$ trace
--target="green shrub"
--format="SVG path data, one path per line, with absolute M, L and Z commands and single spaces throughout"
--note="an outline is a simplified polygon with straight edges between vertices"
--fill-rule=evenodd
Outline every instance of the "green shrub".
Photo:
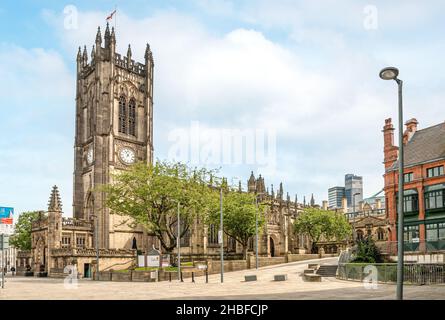
M 383 258 L 378 247 L 375 244 L 375 243 L 371 237 L 366 238 L 357 242 L 357 247 L 355 257 L 351 262 L 354 263 L 383 263 Z

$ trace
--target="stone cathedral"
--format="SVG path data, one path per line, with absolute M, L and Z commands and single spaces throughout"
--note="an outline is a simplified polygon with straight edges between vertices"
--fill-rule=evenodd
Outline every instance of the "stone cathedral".
M 18 253 L 17 271 L 32 271 L 52 276 L 63 275 L 65 266 L 75 263 L 81 276 L 90 277 L 96 268 L 96 247 L 100 253 L 100 270 L 125 269 L 135 264 L 136 251 L 147 251 L 154 246 L 160 248 L 158 240 L 143 228 L 133 225 L 124 217 L 112 214 L 105 204 L 105 196 L 99 186 L 112 183 L 112 174 L 124 170 L 137 161 L 153 162 L 153 80 L 154 66 L 152 53 L 147 43 L 144 63 L 137 62 L 132 59 L 132 51 L 129 45 L 125 57 L 116 52 L 116 41 L 115 30 L 107 25 L 103 38 L 99 27 L 90 56 L 85 48 L 79 50 L 77 58 L 76 113 L 75 121 L 73 218 L 63 217 L 59 191 L 55 185 L 52 191 L 47 211 L 42 211 L 32 225 L 32 251 Z M 290 200 L 289 194 L 285 197 L 282 184 L 275 195 L 272 185 L 270 194 L 263 177 L 254 178 L 253 172 L 248 181 L 248 192 L 257 193 L 269 208 L 266 213 L 266 225 L 259 239 L 259 253 L 263 256 L 282 256 L 288 253 L 304 253 L 311 247 L 307 237 L 294 235 L 291 224 L 305 206 L 315 206 L 313 196 L 309 204 Z M 205 226 L 196 221 L 190 228 L 189 232 L 181 241 L 181 253 L 211 257 L 219 255 L 218 230 L 216 226 Z M 242 248 L 235 240 L 224 236 L 224 249 L 227 254 L 240 255 Z M 248 250 L 253 253 L 254 246 L 252 238 Z
M 85 46 L 82 54 L 80 47 L 77 57 L 77 80 L 76 103 L 74 190 L 73 218 L 87 220 L 98 219 L 99 248 L 127 248 L 134 237 L 141 242 L 141 230 L 131 230 L 119 216 L 110 214 L 104 203 L 105 194 L 96 191 L 100 185 L 111 183 L 111 172 L 122 170 L 137 161 L 151 162 L 153 157 L 153 73 L 154 67 L 152 53 L 148 44 L 145 53 L 145 63 L 134 62 L 130 45 L 125 57 L 116 52 L 116 41 L 114 29 L 110 30 L 107 24 L 103 40 L 100 29 L 97 31 L 96 40 L 89 59 Z

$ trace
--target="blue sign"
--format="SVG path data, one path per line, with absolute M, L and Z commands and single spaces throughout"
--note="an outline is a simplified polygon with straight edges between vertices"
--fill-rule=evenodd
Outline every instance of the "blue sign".
M 6 207 L 0 207 L 0 218 L 12 218 L 14 213 L 14 208 Z

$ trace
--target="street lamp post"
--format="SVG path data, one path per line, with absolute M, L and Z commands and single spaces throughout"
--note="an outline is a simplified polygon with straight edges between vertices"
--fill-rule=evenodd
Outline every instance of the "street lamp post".
M 221 283 L 223 283 L 224 273 L 224 257 L 223 252 L 224 248 L 223 241 L 223 192 L 222 187 L 221 185 L 220 192 L 220 228 L 219 235 L 220 247 L 221 267 Z
M 178 259 L 178 280 L 181 281 L 181 257 L 180 248 L 181 250 L 180 243 L 180 204 L 178 200 L 177 213 L 177 235 L 178 233 L 177 240 Z
M 259 211 L 258 204 L 258 195 L 256 195 L 255 200 L 256 205 L 255 222 L 255 231 L 256 235 L 255 240 L 256 261 L 256 268 L 258 271 L 258 209 Z
M 398 196 L 398 230 L 397 234 L 398 244 L 397 276 L 397 300 L 403 300 L 403 262 L 404 258 L 403 237 L 404 228 L 403 213 L 403 207 L 404 173 L 404 156 L 403 133 L 403 114 L 402 93 L 403 81 L 397 78 L 399 73 L 399 69 L 392 67 L 388 67 L 380 70 L 380 78 L 384 80 L 395 80 L 398 85 L 398 107 L 399 129 L 399 167 Z

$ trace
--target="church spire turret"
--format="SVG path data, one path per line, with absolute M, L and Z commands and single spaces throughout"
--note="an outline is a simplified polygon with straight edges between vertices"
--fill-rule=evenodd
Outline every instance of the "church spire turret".
M 277 197 L 279 200 L 283 200 L 284 193 L 282 181 L 281 183 L 280 181 L 279 192 L 277 195 Z
M 85 67 L 88 63 L 88 56 L 87 52 L 86 45 L 84 46 L 83 55 L 83 64 Z
M 251 171 L 251 173 L 250 177 L 248 181 L 248 192 L 251 193 L 256 192 L 256 181 L 253 171 Z
M 131 45 L 129 43 L 127 51 L 127 57 L 129 62 L 131 61 L 132 55 Z
M 93 63 L 95 59 L 95 47 L 93 44 L 91 54 L 91 62 Z
M 102 42 L 102 38 L 100 28 L 100 26 L 99 26 L 97 31 L 95 44 L 98 50 L 101 46 Z
M 61 212 L 62 210 L 62 204 L 57 186 L 55 184 L 52 189 L 52 190 L 48 204 L 48 211 L 51 212 Z
M 152 56 L 152 52 L 150 48 L 150 46 L 147 42 L 146 46 L 145 55 L 144 55 L 146 62 L 148 61 L 152 61 L 153 57 Z
M 82 59 L 82 55 L 81 46 L 79 46 L 78 51 L 77 58 L 77 62 L 80 62 Z
M 314 197 L 312 192 L 310 203 L 311 207 L 314 207 L 315 206 L 315 202 Z
M 107 21 L 106 28 L 104 37 L 105 47 L 105 48 L 109 48 L 111 37 L 109 25 L 109 24 Z

